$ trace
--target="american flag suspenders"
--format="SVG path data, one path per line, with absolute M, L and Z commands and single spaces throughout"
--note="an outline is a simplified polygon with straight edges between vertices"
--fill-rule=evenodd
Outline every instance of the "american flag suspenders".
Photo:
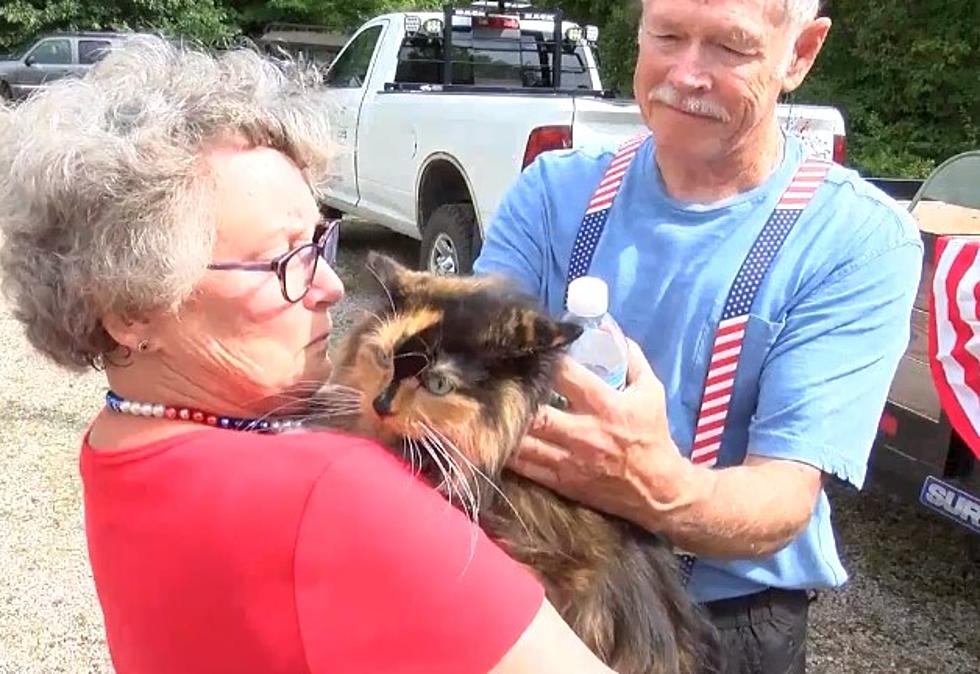
M 593 256 L 607 221 L 609 212 L 622 184 L 624 178 L 639 148 L 649 134 L 641 133 L 624 142 L 618 149 L 597 186 L 588 205 L 584 218 L 577 233 L 570 260 L 568 275 L 568 285 L 575 279 L 588 273 Z
M 831 162 L 808 160 L 801 164 L 751 248 L 733 282 L 716 329 L 698 415 L 690 459 L 695 464 L 714 467 L 717 463 L 721 447 L 749 312 L 756 294 L 771 264 L 790 231 L 822 183 L 831 166 Z M 597 246 L 607 222 L 609 213 L 628 170 L 639 148 L 650 134 L 642 133 L 627 140 L 619 147 L 593 194 L 575 239 L 569 265 L 568 282 L 588 273 Z M 684 582 L 688 580 L 694 564 L 694 556 L 678 550 Z

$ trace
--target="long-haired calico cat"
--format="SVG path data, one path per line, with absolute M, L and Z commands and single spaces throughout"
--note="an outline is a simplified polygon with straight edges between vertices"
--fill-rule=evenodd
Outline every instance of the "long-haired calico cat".
M 441 277 L 409 270 L 391 259 L 372 252 L 367 263 L 386 291 L 386 309 L 355 325 L 338 347 L 332 384 L 339 389 L 349 387 L 359 391 L 356 414 L 345 427 L 379 438 L 418 468 L 446 495 L 461 497 L 463 506 L 504 550 L 536 572 L 546 588 L 548 598 L 587 645 L 620 674 L 694 673 L 719 670 L 717 637 L 711 625 L 681 586 L 673 554 L 662 539 L 628 522 L 579 505 L 505 468 L 538 408 L 549 401 L 553 370 L 563 348 L 579 336 L 581 329 L 575 324 L 555 321 L 537 309 L 535 301 L 511 288 L 503 279 L 486 277 Z

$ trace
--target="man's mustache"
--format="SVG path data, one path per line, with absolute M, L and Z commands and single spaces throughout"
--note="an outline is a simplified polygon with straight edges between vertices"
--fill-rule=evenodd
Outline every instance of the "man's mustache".
M 670 84 L 664 83 L 652 89 L 646 97 L 649 102 L 655 101 L 674 108 L 692 114 L 712 118 L 724 123 L 730 122 L 731 118 L 727 111 L 718 104 L 706 98 L 682 94 Z

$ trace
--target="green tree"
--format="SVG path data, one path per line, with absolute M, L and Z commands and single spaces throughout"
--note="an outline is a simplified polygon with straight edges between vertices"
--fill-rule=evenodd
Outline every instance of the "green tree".
M 600 31 L 598 47 L 603 85 L 624 97 L 633 97 L 632 78 L 637 55 L 637 34 L 642 5 L 641 0 L 534 0 L 535 6 L 545 10 L 560 8 L 565 12 L 566 20 L 598 26 Z
M 80 2 L 76 0 L 4 0 L 0 7 L 0 48 L 8 48 L 31 39 L 39 33 L 55 30 L 139 30 L 192 38 L 207 44 L 214 44 L 228 39 L 238 31 L 231 19 L 231 14 L 220 0 L 104 0 L 100 2 Z
M 369 18 L 387 12 L 441 7 L 442 3 L 437 0 L 237 0 L 226 0 L 226 4 L 235 14 L 238 24 L 246 34 L 257 34 L 266 23 L 279 21 L 314 24 L 337 30 L 352 30 Z
M 797 101 L 838 105 L 847 117 L 851 161 L 868 175 L 922 177 L 948 156 L 980 145 L 980 4 L 975 0 L 832 0 L 825 9 L 835 23 L 813 72 L 801 88 Z
M 932 167 L 954 153 L 980 145 L 980 3 L 975 0 L 827 0 L 824 11 L 835 23 L 815 69 L 792 100 L 839 107 L 847 119 L 850 163 L 869 176 L 924 176 Z M 319 24 L 331 29 L 347 31 L 382 12 L 441 7 L 442 0 L 107 0 L 99 3 L 76 0 L 0 0 L 0 50 L 23 42 L 43 31 L 57 29 L 128 29 L 164 32 L 219 46 L 241 33 L 256 36 L 267 22 L 278 21 Z M 569 19 L 600 26 L 599 53 L 604 84 L 622 96 L 631 97 L 641 0 L 533 0 L 537 6 L 548 9 L 562 8 Z
M 922 177 L 948 156 L 980 145 L 980 3 L 975 0 L 828 0 L 823 10 L 835 24 L 812 73 L 790 100 L 836 106 L 845 114 L 849 139 L 849 163 L 870 176 Z M 636 35 L 639 19 L 640 0 L 535 0 L 538 7 L 562 7 L 570 18 L 599 25 L 603 81 L 622 96 L 632 96 L 632 76 L 636 55 Z

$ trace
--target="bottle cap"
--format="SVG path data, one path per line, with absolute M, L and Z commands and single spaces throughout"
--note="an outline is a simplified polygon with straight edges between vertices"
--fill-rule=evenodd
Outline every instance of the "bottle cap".
M 569 283 L 567 305 L 570 312 L 579 316 L 589 318 L 600 317 L 608 311 L 608 286 L 602 279 L 597 277 L 581 276 Z

